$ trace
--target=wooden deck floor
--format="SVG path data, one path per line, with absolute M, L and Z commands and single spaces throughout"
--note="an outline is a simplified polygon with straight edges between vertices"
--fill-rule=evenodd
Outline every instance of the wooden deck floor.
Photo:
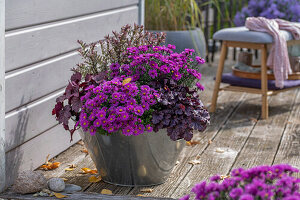
M 228 92 L 221 92 L 220 94 L 217 112 L 211 115 L 211 124 L 207 130 L 203 133 L 196 134 L 193 140 L 200 141 L 200 144 L 193 146 L 186 146 L 180 156 L 179 161 L 168 180 L 163 184 L 158 186 L 152 187 L 153 192 L 149 193 L 142 193 L 140 187 L 122 187 L 104 183 L 106 182 L 92 183 L 88 183 L 88 175 L 79 173 L 82 167 L 95 168 L 90 156 L 80 151 L 84 148 L 81 144 L 76 144 L 56 158 L 55 160 L 63 163 L 61 167 L 53 171 L 44 172 L 47 177 L 63 177 L 68 179 L 67 183 L 73 183 L 82 186 L 84 192 L 95 192 L 100 193 L 102 189 L 108 189 L 112 191 L 114 195 L 135 195 L 142 194 L 145 196 L 178 198 L 190 192 L 194 184 L 215 174 L 221 174 L 226 175 L 234 168 L 240 167 L 249 168 L 258 165 L 270 165 L 280 163 L 288 163 L 300 169 L 300 89 L 290 91 L 269 97 L 269 110 L 270 116 L 268 120 L 261 120 L 260 96 L 251 94 Z M 203 82 L 207 90 L 201 94 L 201 98 L 205 105 L 209 106 L 213 88 L 213 76 L 216 70 L 216 66 L 211 67 L 206 66 L 201 69 L 203 76 Z M 70 164 L 74 164 L 78 167 L 73 171 L 63 171 Z M 198 159 L 201 163 L 197 165 L 188 164 L 190 160 Z M 225 150 L 222 154 L 218 149 Z M 227 64 L 228 71 L 230 64 Z

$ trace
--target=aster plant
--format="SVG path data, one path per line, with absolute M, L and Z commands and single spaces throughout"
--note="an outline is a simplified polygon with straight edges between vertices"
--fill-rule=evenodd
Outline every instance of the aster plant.
M 93 135 L 97 133 L 109 135 L 119 131 L 126 136 L 142 134 L 146 131 L 157 131 L 161 129 L 167 129 L 169 137 L 173 140 L 184 139 L 188 141 L 192 138 L 194 130 L 204 131 L 210 120 L 208 112 L 204 107 L 197 94 L 197 93 L 205 88 L 200 84 L 201 75 L 198 71 L 199 66 L 205 62 L 202 58 L 193 55 L 194 50 L 187 49 L 181 53 L 172 52 L 176 47 L 172 45 L 163 46 L 165 35 L 144 32 L 143 27 L 136 25 L 132 27 L 127 25 L 122 28 L 120 33 L 113 32 L 113 37 L 107 36 L 104 41 L 88 45 L 80 41 L 81 48 L 79 51 L 85 61 L 78 65 L 63 95 L 57 98 L 57 103 L 53 111 L 57 119 L 71 134 L 80 127 L 85 131 Z M 76 123 L 71 129 L 69 122 L 72 118 Z M 98 54 L 97 48 L 102 52 Z
M 248 5 L 247 7 L 242 8 L 242 10 L 235 15 L 234 22 L 236 26 L 244 26 L 247 17 L 264 17 L 269 19 L 273 19 L 278 18 L 283 19 L 294 22 L 300 22 L 300 1 L 298 0 L 249 0 Z
M 196 200 L 300 200 L 300 179 L 292 175 L 297 172 L 298 174 L 299 170 L 289 165 L 283 164 L 271 166 L 259 166 L 249 169 L 237 168 L 239 169 L 234 169 L 228 177 L 217 175 L 211 177 L 209 182 L 203 181 L 200 183 L 195 185 L 192 191 L 195 195 Z M 190 194 L 181 198 L 180 200 L 190 200 Z

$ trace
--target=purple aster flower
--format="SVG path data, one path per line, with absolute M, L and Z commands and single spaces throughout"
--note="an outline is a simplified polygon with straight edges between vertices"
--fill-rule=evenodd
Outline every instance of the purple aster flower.
M 195 57 L 195 58 L 198 64 L 204 64 L 205 62 L 205 60 L 198 56 Z
M 102 110 L 98 112 L 96 116 L 98 119 L 104 119 L 106 116 L 106 112 L 103 110 Z
M 88 128 L 89 124 L 89 121 L 87 120 L 81 120 L 80 124 L 82 128 Z
M 191 195 L 187 195 L 183 197 L 178 200 L 189 200 L 190 196 Z
M 203 91 L 204 90 L 204 86 L 202 85 L 200 84 L 202 83 L 197 82 L 196 85 L 199 90 Z
M 113 71 L 119 70 L 120 66 L 118 63 L 113 63 L 110 65 L 110 69 Z
M 168 48 L 171 49 L 176 49 L 176 46 L 171 44 L 168 44 Z
M 142 116 L 144 112 L 144 108 L 143 110 L 142 106 L 136 106 L 134 109 L 134 113 L 139 116 Z
M 134 110 L 134 106 L 132 105 L 128 105 L 126 108 L 127 111 L 129 112 L 133 112 Z
M 243 189 L 241 188 L 235 188 L 231 190 L 229 194 L 229 195 L 232 199 L 236 199 L 242 195 L 243 193 Z
M 96 127 L 100 127 L 102 123 L 100 119 L 96 119 L 93 123 L 93 126 Z
M 158 64 L 154 61 L 152 59 L 149 63 L 150 66 L 155 69 L 156 68 L 158 68 Z
M 133 134 L 133 129 L 129 126 L 125 127 L 127 128 L 122 129 L 122 133 L 127 136 L 129 136 Z
M 252 195 L 248 194 L 245 194 L 241 195 L 242 196 L 238 199 L 241 200 L 254 200 L 254 197 Z
M 126 112 L 124 112 L 120 114 L 120 120 L 125 121 L 129 118 L 129 114 Z
M 160 68 L 161 71 L 166 74 L 170 73 L 170 67 L 169 67 L 166 65 L 162 65 Z
M 151 69 L 151 71 L 150 69 L 148 73 L 150 77 L 154 79 L 156 76 L 157 78 L 157 74 L 158 75 L 156 70 L 155 69 Z
M 107 129 L 107 130 L 109 133 L 113 133 L 115 130 L 114 126 L 110 125 Z
M 149 104 L 148 103 L 143 101 L 141 105 L 144 110 L 149 110 Z
M 149 92 L 150 91 L 150 87 L 147 85 L 142 85 L 141 88 L 142 91 L 146 91 Z
M 95 127 L 91 126 L 90 129 L 90 133 L 92 136 L 95 135 L 95 134 L 97 130 Z
M 173 73 L 172 78 L 173 79 L 177 81 L 181 79 L 182 76 L 183 75 L 178 72 L 174 72 L 176 73 Z
M 148 132 L 152 132 L 153 130 L 152 126 L 149 124 L 147 126 L 146 124 L 146 129 Z
M 153 49 L 153 51 L 161 51 L 162 49 L 162 47 L 160 46 L 154 46 Z
M 111 123 L 114 122 L 116 118 L 115 115 L 108 115 L 110 116 L 106 119 Z
M 117 106 L 116 112 L 119 114 L 121 114 L 125 112 L 126 110 L 127 109 L 121 106 L 119 106 L 118 108 Z

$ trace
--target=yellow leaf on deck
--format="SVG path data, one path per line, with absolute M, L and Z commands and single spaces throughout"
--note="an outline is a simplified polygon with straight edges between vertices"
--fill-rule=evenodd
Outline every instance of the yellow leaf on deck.
M 112 191 L 107 189 L 102 189 L 101 194 L 103 194 L 112 195 Z
M 59 199 L 64 198 L 68 197 L 67 196 L 60 193 L 56 193 L 54 192 L 55 197 Z
M 143 188 L 145 189 L 141 189 L 140 191 L 146 193 L 152 193 L 153 191 L 153 189 L 151 188 Z
M 186 144 L 188 146 L 193 146 L 201 143 L 200 142 L 200 141 L 187 141 Z
M 89 168 L 81 168 L 81 170 L 85 173 L 90 173 L 91 171 L 91 169 Z
M 65 171 L 72 171 L 76 168 L 65 168 Z
M 89 154 L 89 153 L 87 149 L 82 149 L 81 152 L 88 154 Z
M 80 169 L 85 173 L 88 174 L 96 174 L 99 172 L 97 170 L 93 170 L 89 168 L 84 168 Z
M 60 162 L 56 162 L 52 163 L 47 161 L 46 163 L 41 166 L 40 165 L 40 169 L 48 170 L 52 170 L 58 168 L 59 167 L 61 163 Z
M 62 180 L 67 181 L 69 180 L 65 178 L 61 178 Z
M 192 160 L 187 163 L 194 165 L 197 165 L 201 163 L 200 161 L 195 159 L 196 160 Z
M 139 194 L 138 194 L 135 196 L 145 197 L 145 195 Z
M 101 176 L 95 177 L 97 176 L 90 176 L 89 178 L 89 182 L 94 183 L 101 181 L 102 177 L 101 179 Z
M 127 78 L 123 80 L 122 84 L 123 86 L 129 83 L 132 79 L 131 78 Z

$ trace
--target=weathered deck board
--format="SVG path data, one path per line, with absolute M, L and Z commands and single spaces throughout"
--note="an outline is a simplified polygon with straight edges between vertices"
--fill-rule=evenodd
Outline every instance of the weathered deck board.
M 281 142 L 275 157 L 274 162 L 273 164 L 286 163 L 290 164 L 299 169 L 300 169 L 300 90 L 298 89 L 297 97 L 295 99 L 295 104 L 294 104 L 292 112 L 290 116 L 282 137 Z M 300 176 L 300 174 L 297 175 Z
M 256 119 L 260 116 L 258 101 L 260 99 L 247 96 L 246 101 L 243 101 L 229 118 L 227 122 L 218 134 L 211 145 L 201 154 L 199 159 L 200 163 L 199 165 L 194 165 L 188 173 L 181 182 L 178 187 L 170 191 L 167 196 L 169 197 L 178 198 L 187 194 L 188 194 L 191 189 L 194 185 L 196 183 L 207 179 L 211 176 L 215 174 L 227 174 L 240 150 L 241 150 L 248 137 L 256 124 L 256 122 L 249 120 L 249 116 Z M 223 153 L 217 152 L 221 150 L 225 151 Z
M 122 196 L 108 195 L 104 195 L 96 193 L 75 193 L 73 194 L 68 194 L 66 198 L 62 198 L 65 200 L 124 200 L 125 198 Z M 33 197 L 32 195 L 28 195 L 8 194 L 0 194 L 0 198 L 27 200 L 51 200 L 56 199 L 53 197 Z M 156 198 L 146 197 L 141 197 L 131 196 L 127 196 L 126 199 L 128 200 L 175 200 L 171 198 L 160 198 L 154 197 Z
M 297 92 L 296 90 L 295 90 L 284 93 L 281 93 L 276 96 L 272 96 L 269 102 L 269 113 L 270 117 L 266 120 L 259 120 L 249 136 L 247 141 L 244 147 L 240 152 L 232 168 L 232 169 L 241 167 L 248 168 L 259 165 L 271 165 L 273 161 L 275 154 L 280 142 L 280 139 L 282 135 L 287 121 L 290 115 Z

